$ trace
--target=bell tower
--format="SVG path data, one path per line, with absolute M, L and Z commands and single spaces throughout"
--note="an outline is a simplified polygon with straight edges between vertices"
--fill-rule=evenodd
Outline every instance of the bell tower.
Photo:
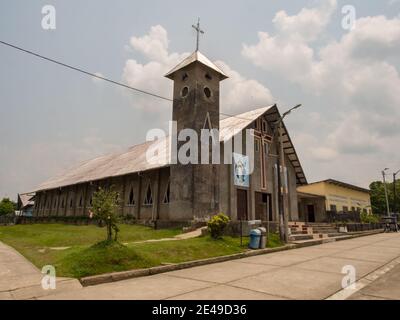
M 219 129 L 219 116 L 220 82 L 228 77 L 221 70 L 199 51 L 195 51 L 168 73 L 166 77 L 174 81 L 173 98 L 173 110 L 172 119 L 177 123 L 177 134 L 186 129 L 192 129 L 197 133 L 198 141 L 198 160 L 196 164 L 183 164 L 177 159 L 178 164 L 171 164 L 170 175 L 171 196 L 170 201 L 170 220 L 185 220 L 202 219 L 217 213 L 219 209 L 219 164 L 212 164 L 210 155 L 208 164 L 201 164 L 201 145 L 200 138 L 202 129 Z M 178 151 L 186 141 L 178 142 Z

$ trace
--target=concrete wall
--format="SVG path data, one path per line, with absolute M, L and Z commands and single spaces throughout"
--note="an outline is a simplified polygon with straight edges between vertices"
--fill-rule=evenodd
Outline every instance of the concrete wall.
M 326 210 L 331 210 L 331 205 L 335 205 L 338 212 L 343 211 L 343 206 L 347 207 L 350 212 L 353 206 L 357 211 L 357 208 L 369 210 L 371 209 L 370 205 L 371 205 L 370 197 L 369 193 L 356 190 L 324 182 L 321 182 L 299 187 L 298 190 L 302 192 L 326 196 Z
M 255 219 L 256 213 L 256 192 L 270 194 L 271 200 L 273 221 L 278 221 L 277 184 L 276 171 L 275 167 L 276 163 L 276 157 L 272 155 L 277 155 L 276 142 L 269 146 L 270 151 L 265 159 L 266 182 L 263 186 L 261 171 L 262 162 L 261 159 L 262 148 L 255 152 L 254 159 L 254 169 L 253 173 L 250 177 L 250 183 L 249 188 L 246 188 L 247 192 L 248 218 L 251 220 Z M 238 187 L 234 185 L 233 172 L 232 165 L 221 165 L 220 170 L 220 210 L 228 215 L 233 221 L 237 221 L 237 193 Z M 297 191 L 295 171 L 288 158 L 286 157 L 285 163 L 288 168 L 288 193 L 286 209 L 289 215 L 289 220 L 299 220 Z M 245 136 L 243 133 L 242 149 L 242 153 L 246 151 Z M 253 123 L 246 129 L 255 128 L 255 123 Z M 267 133 L 272 134 L 270 126 L 268 126 Z
M 169 220 L 169 203 L 163 203 L 166 190 L 168 185 L 170 173 L 168 168 L 163 168 L 139 174 L 133 174 L 75 185 L 52 190 L 37 192 L 34 210 L 34 216 L 88 216 L 91 209 L 91 199 L 94 192 L 100 187 L 105 188 L 112 187 L 119 194 L 118 201 L 119 203 L 118 214 L 126 216 L 129 215 L 139 219 L 147 220 L 158 219 Z M 151 189 L 153 204 L 144 204 L 145 194 L 149 185 Z M 129 204 L 129 196 L 132 189 L 134 193 L 134 204 Z

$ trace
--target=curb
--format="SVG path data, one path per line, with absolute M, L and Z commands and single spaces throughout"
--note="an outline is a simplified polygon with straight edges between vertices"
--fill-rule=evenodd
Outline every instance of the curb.
M 382 230 L 376 230 L 372 231 L 352 233 L 351 235 L 343 236 L 339 238 L 319 239 L 305 243 L 295 244 L 287 244 L 281 247 L 260 249 L 252 251 L 246 251 L 241 253 L 198 260 L 163 266 L 158 266 L 145 269 L 138 269 L 126 271 L 110 273 L 100 275 L 90 276 L 79 279 L 80 282 L 84 287 L 113 282 L 135 278 L 159 274 L 167 272 L 190 268 L 200 266 L 250 257 L 289 250 L 332 242 L 345 240 L 382 233 Z

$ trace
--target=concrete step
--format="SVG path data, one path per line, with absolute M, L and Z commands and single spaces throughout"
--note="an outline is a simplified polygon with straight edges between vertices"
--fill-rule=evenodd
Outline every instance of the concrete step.
M 322 229 L 314 229 L 313 227 L 313 232 L 316 233 L 325 233 L 338 232 L 338 229 L 334 228 L 336 229 L 332 228 Z
M 337 232 L 333 233 L 328 233 L 328 237 L 336 237 L 345 235 L 345 234 Z
M 289 237 L 289 241 L 296 241 L 307 240 L 314 239 L 313 235 L 305 234 L 299 234 L 297 235 L 290 235 Z
M 294 235 L 308 234 L 307 230 L 303 230 L 305 231 L 301 230 L 302 231 L 295 230 L 291 230 L 291 234 Z

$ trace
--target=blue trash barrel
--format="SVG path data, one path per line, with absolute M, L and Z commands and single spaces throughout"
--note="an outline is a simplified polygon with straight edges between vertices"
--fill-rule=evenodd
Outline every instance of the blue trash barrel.
M 261 231 L 257 229 L 254 229 L 250 231 L 250 239 L 249 248 L 252 249 L 259 249 L 260 244 L 261 232 Z

